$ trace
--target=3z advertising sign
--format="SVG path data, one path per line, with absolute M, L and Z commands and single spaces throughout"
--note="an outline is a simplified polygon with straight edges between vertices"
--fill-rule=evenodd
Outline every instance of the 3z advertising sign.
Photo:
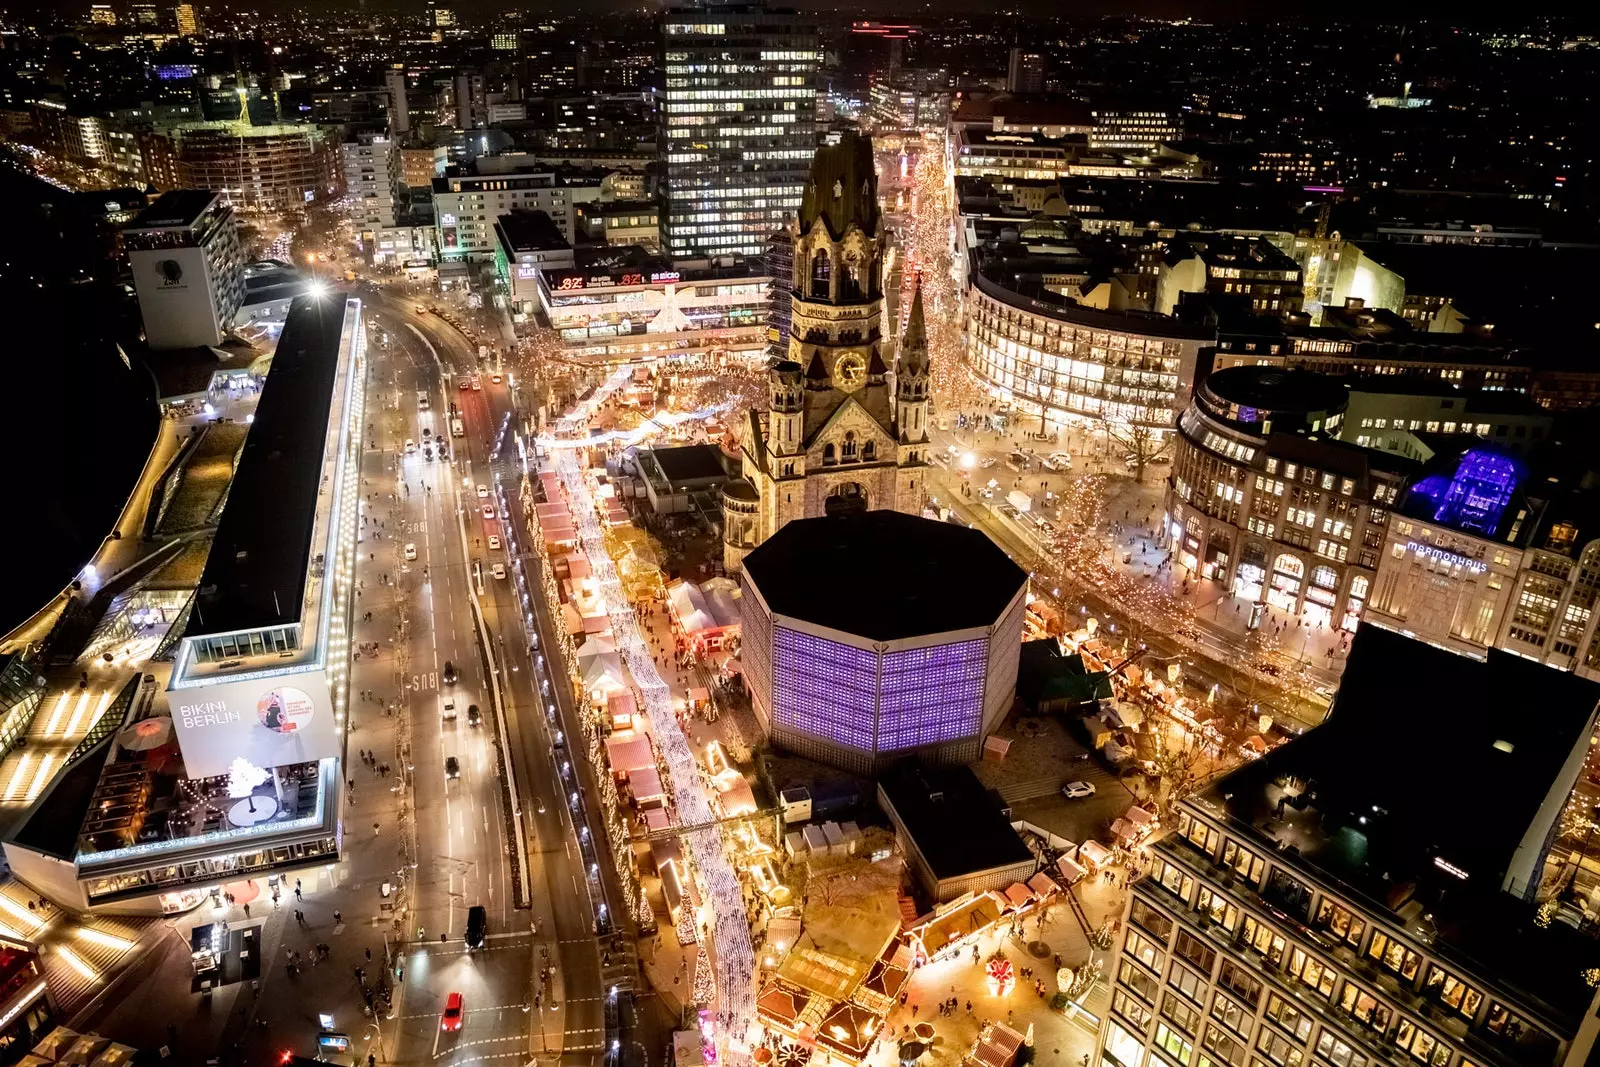
M 194 779 L 228 774 L 235 757 L 242 756 L 257 767 L 270 768 L 338 755 L 338 739 L 328 687 L 322 671 L 274 678 L 171 691 L 169 701 L 187 775 Z

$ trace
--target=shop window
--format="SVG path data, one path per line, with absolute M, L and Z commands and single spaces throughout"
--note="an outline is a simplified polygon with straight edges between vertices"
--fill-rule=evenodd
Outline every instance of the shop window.
M 1104 1051 L 1106 1056 L 1122 1067 L 1141 1067 L 1145 1057 L 1144 1042 L 1132 1034 L 1116 1020 L 1108 1020 L 1107 1033 Z

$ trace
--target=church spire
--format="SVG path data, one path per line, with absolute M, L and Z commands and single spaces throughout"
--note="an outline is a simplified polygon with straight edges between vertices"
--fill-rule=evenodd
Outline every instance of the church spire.
M 919 277 L 914 293 L 913 300 L 900 346 L 901 374 L 926 374 L 928 369 L 928 342 L 925 324 L 923 299 L 921 282 Z

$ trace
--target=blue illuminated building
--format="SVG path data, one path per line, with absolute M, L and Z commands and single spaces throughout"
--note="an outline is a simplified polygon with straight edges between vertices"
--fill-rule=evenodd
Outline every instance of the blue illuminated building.
M 1518 460 L 1483 448 L 1474 448 L 1462 453 L 1453 474 L 1436 473 L 1423 478 L 1411 487 L 1406 511 L 1458 530 L 1496 537 L 1505 515 L 1526 473 Z

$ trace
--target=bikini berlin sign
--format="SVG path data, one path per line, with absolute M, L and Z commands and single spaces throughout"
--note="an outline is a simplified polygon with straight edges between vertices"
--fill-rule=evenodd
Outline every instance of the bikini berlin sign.
M 188 778 L 200 778 L 227 775 L 235 758 L 241 756 L 257 767 L 271 768 L 338 755 L 338 736 L 327 682 L 323 671 L 311 671 L 300 674 L 169 691 L 169 703 Z

